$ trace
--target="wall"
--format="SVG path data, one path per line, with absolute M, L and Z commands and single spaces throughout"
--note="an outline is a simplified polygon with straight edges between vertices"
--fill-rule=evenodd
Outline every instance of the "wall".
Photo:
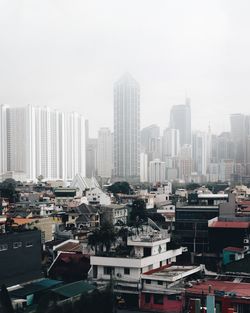
M 4 283 L 9 286 L 14 285 L 34 279 L 42 277 L 41 264 L 41 231 L 26 231 L 24 232 L 15 233 L 9 234 L 5 234 L 0 236 L 0 245 L 4 244 L 8 244 L 8 249 L 0 252 L 1 283 Z M 18 248 L 13 248 L 13 244 L 16 242 L 21 242 L 22 246 Z M 32 242 L 32 246 L 26 247 L 26 242 Z
M 150 296 L 150 302 L 148 303 L 145 302 L 145 295 L 147 294 L 142 293 L 140 299 L 140 309 L 143 310 L 147 310 L 155 312 L 155 311 L 159 312 L 172 313 L 181 313 L 182 311 L 183 304 L 183 300 L 169 300 L 167 295 L 163 295 L 163 304 L 155 304 L 154 301 L 154 294 L 149 294 Z

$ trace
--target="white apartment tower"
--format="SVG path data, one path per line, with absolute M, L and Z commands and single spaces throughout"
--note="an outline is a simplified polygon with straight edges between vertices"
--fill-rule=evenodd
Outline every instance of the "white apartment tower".
M 46 107 L 43 108 L 30 105 L 22 107 L 5 107 L 1 106 L 1 113 L 0 117 L 2 121 L 0 130 L 1 142 L 6 142 L 7 149 L 2 144 L 0 149 L 1 163 L 1 172 L 11 171 L 16 172 L 21 172 L 26 174 L 27 179 L 34 180 L 40 175 L 47 179 L 62 179 L 64 180 L 71 179 L 78 173 L 85 176 L 85 121 L 82 116 L 76 113 L 64 113 L 53 110 Z M 2 155 L 4 156 L 7 150 L 6 162 Z
M 159 159 L 155 159 L 149 163 L 149 182 L 153 184 L 160 183 L 161 183 L 165 182 L 166 178 L 165 175 L 165 171 L 166 165 L 165 167 L 165 162 L 161 162 Z
M 112 134 L 109 128 L 104 128 L 104 127 L 100 129 L 99 129 L 98 133 L 97 148 L 97 170 L 98 176 L 102 177 L 103 178 L 110 178 L 112 173 Z
M 140 161 L 139 157 L 140 147 L 140 91 L 139 84 L 135 81 L 131 75 L 127 73 L 120 78 L 114 85 L 114 174 L 115 178 L 139 181 L 140 171 Z
M 7 170 L 7 124 L 6 126 L 7 120 L 7 109 L 8 107 L 4 105 L 0 105 L 0 174 L 5 173 Z
M 177 157 L 179 153 L 180 149 L 180 141 L 179 130 L 177 129 L 168 128 L 164 130 L 162 140 L 162 156 L 164 161 L 165 161 L 169 158 Z

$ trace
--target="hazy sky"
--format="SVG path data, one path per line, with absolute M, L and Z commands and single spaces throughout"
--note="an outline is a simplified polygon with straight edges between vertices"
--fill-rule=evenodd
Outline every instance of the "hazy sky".
M 191 99 L 194 129 L 206 129 L 210 120 L 213 131 L 218 132 L 229 129 L 229 114 L 236 112 L 250 113 L 250 0 L 242 0 L 122 0 L 0 0 L 0 102 L 12 105 L 34 104 L 45 105 L 62 110 L 78 111 L 90 120 L 92 134 L 96 134 L 97 129 L 102 126 L 113 126 L 113 83 L 126 71 L 131 73 L 141 86 L 141 127 L 156 123 L 163 127 L 168 126 L 170 106 L 184 102 L 186 92 Z

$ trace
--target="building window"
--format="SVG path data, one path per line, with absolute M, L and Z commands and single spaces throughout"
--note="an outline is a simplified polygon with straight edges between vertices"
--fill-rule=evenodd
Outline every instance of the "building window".
M 154 304 L 163 305 L 163 295 L 158 294 L 154 294 Z
M 151 298 L 151 294 L 145 294 L 145 303 L 148 303 L 146 304 L 150 303 Z
M 33 246 L 33 242 L 29 241 L 27 241 L 26 244 L 26 248 L 32 247 Z
M 124 275 L 130 275 L 130 269 L 128 268 L 124 268 Z
M 163 281 L 158 281 L 158 283 L 157 281 L 158 285 L 163 285 Z
M 8 250 L 8 245 L 6 244 L 1 244 L 0 247 L 0 251 L 4 251 Z
M 151 284 L 151 280 L 146 280 L 146 284 Z
M 14 242 L 13 244 L 13 248 L 16 249 L 22 247 L 22 242 Z
M 114 268 L 110 267 L 104 267 L 104 275 L 111 275 L 112 273 L 112 269 Z

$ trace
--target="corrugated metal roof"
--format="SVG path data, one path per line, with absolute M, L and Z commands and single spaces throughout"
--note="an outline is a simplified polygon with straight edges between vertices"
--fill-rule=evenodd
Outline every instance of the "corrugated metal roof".
M 57 294 L 62 296 L 68 298 L 74 297 L 88 292 L 95 289 L 96 288 L 92 285 L 83 281 L 79 281 L 77 282 L 72 283 L 53 289 L 52 291 Z
M 250 284 L 248 283 L 237 283 L 225 281 L 213 280 L 207 280 L 209 281 L 202 282 L 196 285 L 192 285 L 194 286 L 186 289 L 187 293 L 196 294 L 202 295 L 202 293 L 206 295 L 207 294 L 209 293 L 209 287 L 210 285 L 212 295 L 213 294 L 217 292 L 216 291 L 224 292 L 228 294 L 229 293 L 234 293 L 237 298 L 245 297 L 250 298 Z
M 222 221 L 214 221 L 216 222 L 212 222 L 209 226 L 211 228 L 240 228 L 245 229 L 250 227 L 250 223 L 248 222 L 231 221 L 226 221 L 228 222 Z
M 238 252 L 244 252 L 244 249 L 237 247 L 227 247 L 223 249 L 223 251 Z

